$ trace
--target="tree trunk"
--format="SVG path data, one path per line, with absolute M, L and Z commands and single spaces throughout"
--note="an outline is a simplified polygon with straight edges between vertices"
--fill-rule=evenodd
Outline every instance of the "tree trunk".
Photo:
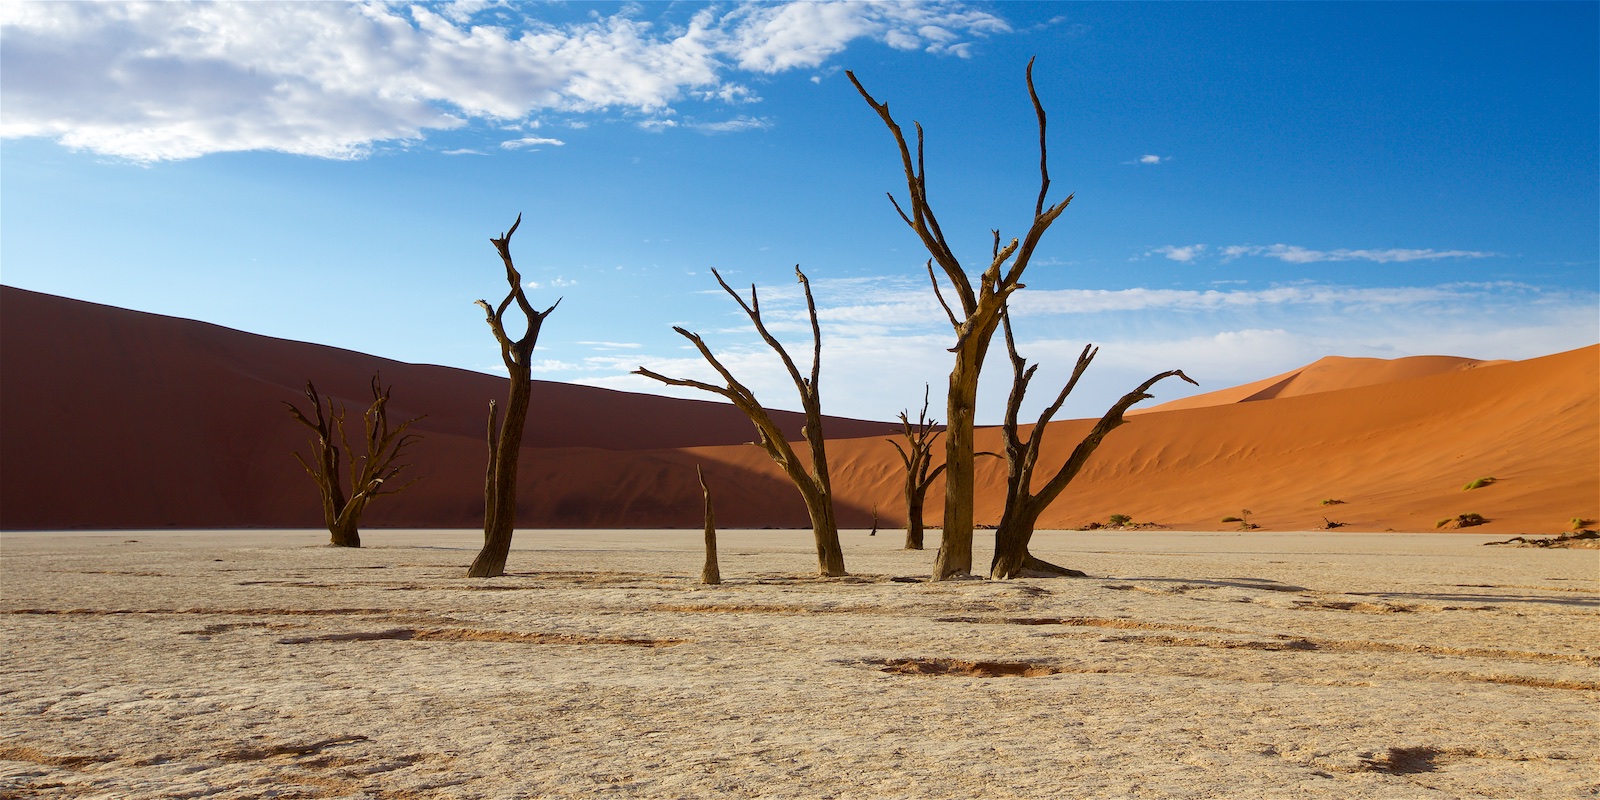
M 908 485 L 906 491 L 907 519 L 905 544 L 904 549 L 911 550 L 924 550 L 924 495 L 916 490 L 914 485 Z
M 504 574 L 515 527 L 517 479 L 521 444 L 531 392 L 531 375 L 528 369 L 513 369 L 510 384 L 508 409 L 494 442 L 491 463 L 491 480 L 494 491 L 486 494 L 484 546 L 469 568 L 468 577 L 496 577 Z
M 820 575 L 830 577 L 843 576 L 847 574 L 841 545 L 839 540 L 831 497 L 817 492 L 802 491 L 812 525 Z
M 341 524 L 337 523 L 330 526 L 331 542 L 332 546 L 357 548 L 361 547 L 358 525 L 353 522 Z
M 509 246 L 511 238 L 520 225 L 520 213 L 511 228 L 498 238 L 491 239 L 504 265 L 509 292 L 496 308 L 481 299 L 475 302 L 486 312 L 486 320 L 500 348 L 503 362 L 508 371 L 509 397 L 505 416 L 496 426 L 495 405 L 491 401 L 488 437 L 490 454 L 485 487 L 485 544 L 469 568 L 468 577 L 496 577 L 504 574 L 515 526 L 517 481 L 520 451 L 531 391 L 531 356 L 544 320 L 559 305 L 560 300 L 542 312 L 535 310 L 525 296 L 522 277 L 514 265 Z M 526 327 L 521 339 L 511 340 L 504 327 L 504 313 L 514 301 L 525 319 Z
M 1008 579 L 1022 577 L 1087 577 L 1085 572 L 1059 566 L 1039 559 L 1030 553 L 1029 546 L 1037 520 L 1046 505 L 1041 503 L 1037 508 L 1028 509 L 1003 517 L 996 531 L 996 542 L 990 575 L 996 579 Z
M 703 491 L 704 501 L 704 534 L 705 556 L 701 577 L 701 583 L 709 585 L 721 585 L 721 580 L 718 559 L 715 524 L 711 495 L 700 468 L 697 464 L 696 470 L 698 479 Z
M 956 364 L 951 373 L 947 402 L 946 458 L 945 476 L 946 486 L 942 538 L 931 579 L 940 580 L 971 574 L 975 494 L 974 438 L 976 394 L 982 353 L 987 347 L 986 337 L 976 359 L 972 355 L 972 342 L 964 342 L 957 354 Z

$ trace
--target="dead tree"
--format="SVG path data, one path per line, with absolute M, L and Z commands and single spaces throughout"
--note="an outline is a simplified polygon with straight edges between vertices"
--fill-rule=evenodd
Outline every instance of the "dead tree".
M 927 418 L 929 403 L 928 389 L 925 385 L 925 398 L 918 422 L 914 425 L 910 422 L 907 409 L 899 414 L 905 446 L 892 439 L 885 440 L 895 447 L 905 467 L 904 495 L 906 506 L 906 536 L 904 550 L 924 550 L 924 504 L 926 491 L 932 483 L 946 468 L 944 463 L 930 469 L 933 444 L 941 432 L 935 429 L 935 424 Z
M 701 468 L 697 465 L 696 472 L 704 497 L 704 535 L 705 555 L 701 578 L 701 583 L 709 585 L 720 585 L 721 581 L 718 560 L 715 521 L 711 496 Z
M 1042 236 L 1073 199 L 1071 195 L 1051 206 L 1044 205 L 1050 185 L 1046 153 L 1046 115 L 1034 88 L 1031 59 L 1026 72 L 1027 87 L 1038 122 L 1040 186 L 1031 223 L 1025 237 L 1002 246 L 999 229 L 993 230 L 993 246 L 988 266 L 982 271 L 976 289 L 948 244 L 927 197 L 923 152 L 923 130 L 917 122 L 917 148 L 914 160 L 900 127 L 892 117 L 887 104 L 877 102 L 850 71 L 845 72 L 863 98 L 876 111 L 890 131 L 897 146 L 907 184 L 910 214 L 889 194 L 902 220 L 915 232 L 932 257 L 926 265 L 936 295 L 956 333 L 955 362 L 949 378 L 946 423 L 946 493 L 942 541 L 932 577 L 936 580 L 971 574 L 975 492 L 974 435 L 976 396 L 981 366 L 1009 295 L 1024 286 L 1020 281 Z M 933 267 L 936 261 L 951 285 L 962 310 L 959 317 L 945 299 Z
M 359 523 L 366 506 L 379 495 L 398 493 L 416 480 L 397 485 L 392 482 L 410 465 L 395 463 L 420 436 L 405 433 L 408 427 L 423 417 L 407 420 L 391 429 L 388 418 L 388 403 L 392 388 L 382 389 L 376 373 L 369 383 L 373 401 L 363 416 L 365 453 L 357 457 L 348 438 L 345 408 L 328 399 L 327 408 L 312 382 L 308 380 L 305 391 L 315 417 L 314 421 L 292 403 L 284 401 L 292 416 L 316 433 L 311 445 L 312 464 L 297 452 L 293 455 L 316 483 L 321 497 L 325 524 L 330 532 L 332 546 L 360 547 Z M 348 491 L 344 484 L 341 461 L 348 456 Z
M 846 574 L 842 550 L 838 536 L 823 432 L 819 390 L 820 350 L 820 328 L 809 281 L 797 264 L 795 273 L 804 290 L 813 337 L 813 357 L 809 377 L 803 376 L 779 341 L 771 334 L 762 320 L 757 293 L 753 284 L 749 304 L 727 284 L 716 270 L 711 270 L 719 284 L 743 309 L 762 338 L 780 357 L 799 394 L 806 420 L 802 433 L 808 444 L 810 469 L 799 458 L 779 427 L 749 389 L 740 383 L 709 349 L 698 334 L 676 326 L 673 330 L 690 341 L 727 384 L 719 386 L 692 379 L 671 378 L 639 366 L 634 373 L 669 385 L 691 387 L 724 397 L 745 413 L 758 430 L 757 442 L 792 481 L 803 498 L 811 521 L 821 576 L 840 576 Z
M 520 213 L 511 228 L 500 237 L 490 239 L 504 263 L 509 292 L 498 305 L 491 307 L 484 299 L 475 301 L 485 311 L 488 325 L 500 347 L 502 360 L 508 371 L 509 393 L 505 417 L 498 417 L 496 402 L 489 402 L 487 442 L 489 455 L 485 486 L 484 545 L 469 568 L 468 577 L 496 577 L 504 574 L 514 531 L 516 507 L 516 485 L 520 451 L 532 386 L 530 361 L 543 321 L 559 304 L 560 300 L 542 312 L 536 311 L 526 297 L 521 276 L 514 265 L 509 246 L 511 238 L 520 223 Z M 513 300 L 526 320 L 525 332 L 518 340 L 511 339 L 504 328 L 505 315 Z
M 1025 441 L 1019 436 L 1018 417 L 1025 392 L 1039 365 L 1029 365 L 1017 352 L 1008 313 L 1002 315 L 1004 335 L 1013 372 L 1013 382 L 1001 431 L 1008 468 L 1006 502 L 996 534 L 996 543 L 990 574 L 994 578 L 1067 576 L 1082 577 L 1082 572 L 1054 565 L 1030 554 L 1028 547 L 1039 517 L 1077 475 L 1109 432 L 1125 423 L 1124 414 L 1134 404 L 1152 396 L 1146 392 L 1160 380 L 1175 376 L 1191 384 L 1199 385 L 1178 369 L 1155 375 L 1118 400 L 1093 427 L 1058 470 L 1035 494 L 1032 490 L 1035 468 L 1049 423 L 1097 354 L 1099 349 L 1087 344 L 1077 360 L 1069 379 L 1055 399 L 1038 417 Z

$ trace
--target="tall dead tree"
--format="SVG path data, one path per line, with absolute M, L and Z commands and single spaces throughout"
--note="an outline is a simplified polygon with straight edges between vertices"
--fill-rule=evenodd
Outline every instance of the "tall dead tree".
M 475 303 L 485 310 L 488 325 L 500 347 L 502 360 L 508 371 L 509 394 L 505 416 L 500 419 L 494 400 L 489 403 L 487 442 L 489 455 L 485 486 L 484 545 L 469 568 L 468 577 L 496 577 L 504 574 L 514 531 L 516 507 L 516 484 L 520 451 L 532 386 L 530 361 L 543 321 L 559 304 L 560 300 L 542 312 L 536 311 L 527 299 L 520 274 L 515 267 L 509 248 L 511 237 L 520 225 L 520 213 L 511 228 L 500 237 L 491 239 L 505 266 L 508 295 L 495 307 L 480 299 Z M 505 314 L 514 300 L 527 323 L 523 335 L 513 341 L 505 330 Z
M 924 550 L 924 502 L 927 489 L 946 468 L 944 463 L 930 469 L 933 446 L 941 432 L 935 429 L 935 424 L 927 418 L 929 403 L 928 389 L 925 385 L 925 401 L 916 424 L 910 422 L 907 409 L 899 414 L 905 446 L 892 439 L 887 440 L 898 451 L 906 470 L 903 493 L 906 505 L 906 537 L 904 550 Z
M 420 436 L 405 433 L 408 427 L 423 417 L 407 420 L 391 429 L 388 418 L 388 403 L 392 388 L 381 388 L 379 376 L 375 374 L 369 383 L 373 401 L 363 416 L 365 453 L 357 456 L 348 438 L 345 408 L 328 399 L 326 405 L 312 382 L 308 380 L 305 391 L 315 417 L 314 421 L 292 403 L 283 401 L 293 417 L 313 431 L 310 463 L 297 452 L 293 455 L 315 482 L 320 493 L 325 524 L 330 532 L 332 546 L 360 547 L 359 523 L 366 506 L 379 495 L 398 493 L 416 481 L 396 485 L 393 481 L 410 465 L 395 463 Z M 340 462 L 349 458 L 347 490 Z
M 1125 423 L 1124 414 L 1134 404 L 1152 396 L 1146 392 L 1158 382 L 1172 376 L 1199 385 L 1180 370 L 1171 370 L 1155 375 L 1118 400 L 1093 427 L 1054 475 L 1048 478 L 1037 493 L 1032 491 L 1035 469 L 1049 423 L 1098 353 L 1098 348 L 1087 344 L 1077 360 L 1069 379 L 1053 402 L 1041 412 L 1025 440 L 1019 436 L 1019 410 L 1038 365 L 1028 365 L 1017 351 L 1008 313 L 1001 315 L 1007 349 L 1013 371 L 1013 380 L 1001 432 L 1008 466 L 1007 495 L 1001 519 L 996 531 L 996 544 L 990 572 L 992 578 L 1067 576 L 1081 577 L 1084 573 L 1048 563 L 1030 554 L 1028 547 L 1039 517 L 1077 475 L 1109 432 Z
M 842 550 L 838 536 L 823 431 L 819 389 L 820 353 L 820 328 L 809 281 L 797 264 L 795 273 L 804 290 L 813 337 L 813 356 L 809 377 L 802 375 L 782 345 L 768 330 L 761 316 L 756 288 L 752 284 L 749 304 L 727 284 L 716 270 L 711 270 L 719 284 L 743 309 L 762 338 L 780 357 L 799 394 L 806 420 L 802 433 L 808 445 L 810 467 L 801 461 L 779 427 L 749 389 L 740 383 L 709 349 L 698 334 L 675 326 L 674 331 L 689 340 L 725 381 L 726 387 L 695 380 L 667 377 L 640 366 L 634 373 L 669 385 L 691 387 L 724 397 L 746 414 L 758 431 L 757 442 L 792 481 L 804 500 L 811 521 L 821 576 L 838 576 L 846 574 Z
M 1026 71 L 1026 84 L 1038 122 L 1040 186 L 1031 223 L 1021 242 L 1014 238 L 1002 248 L 1000 231 L 995 228 L 989 265 L 982 271 L 976 288 L 950 248 L 928 200 L 924 168 L 924 138 L 921 124 L 916 122 L 917 148 L 914 160 L 900 127 L 892 118 L 887 103 L 878 103 L 850 71 L 845 72 L 854 86 L 885 123 L 897 145 L 907 184 L 910 207 L 909 214 L 890 193 L 890 199 L 901 218 L 917 235 L 932 257 L 926 266 L 937 297 L 956 333 L 955 358 L 947 393 L 946 492 L 942 541 L 932 578 L 938 580 L 970 574 L 972 565 L 972 543 L 975 494 L 974 445 L 975 405 L 980 369 L 1008 297 L 1023 286 L 1021 279 L 1043 234 L 1073 200 L 1071 195 L 1053 205 L 1045 206 L 1049 185 L 1046 148 L 1046 116 L 1034 87 L 1031 58 Z M 951 285 L 962 310 L 959 317 L 945 299 L 933 267 L 936 261 Z

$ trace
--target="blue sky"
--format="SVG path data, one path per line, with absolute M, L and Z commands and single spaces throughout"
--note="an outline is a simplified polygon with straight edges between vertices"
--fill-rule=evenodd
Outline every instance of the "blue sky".
M 945 381 L 953 338 L 925 280 L 925 253 L 884 196 L 906 192 L 891 137 L 842 74 L 851 68 L 904 125 L 925 125 L 930 199 L 963 262 L 975 273 L 987 259 L 991 227 L 1008 237 L 1025 233 L 1038 187 L 1037 136 L 1022 74 L 1030 55 L 1048 115 L 1052 197 L 1077 196 L 1040 247 L 1013 306 L 1022 354 L 1043 363 L 1035 392 L 1051 395 L 1085 341 L 1102 352 L 1062 416 L 1092 416 L 1153 372 L 1180 367 L 1211 390 L 1271 375 L 1326 356 L 1528 358 L 1600 341 L 1598 4 L 553 3 L 440 5 L 10 3 L 0 7 L 0 275 L 4 284 L 418 362 L 497 372 L 498 352 L 472 300 L 504 296 L 503 272 L 488 240 L 525 215 L 512 247 L 536 306 L 565 299 L 543 329 L 535 377 L 647 392 L 659 387 L 627 373 L 640 364 L 668 374 L 711 377 L 670 326 L 697 329 L 769 406 L 794 408 L 793 389 L 708 270 L 760 288 L 771 325 L 803 355 L 807 331 L 792 270 L 798 262 L 813 280 L 822 314 L 825 410 L 885 420 Z M 987 367 L 979 420 L 999 421 L 1010 376 L 1001 357 Z M 1196 391 L 1167 381 L 1158 401 Z

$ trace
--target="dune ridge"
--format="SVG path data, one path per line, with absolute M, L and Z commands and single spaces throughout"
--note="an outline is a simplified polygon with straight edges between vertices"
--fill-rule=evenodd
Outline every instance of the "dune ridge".
M 279 401 L 297 399 L 307 377 L 351 407 L 363 407 L 367 378 L 376 370 L 395 386 L 395 417 L 427 414 L 413 460 L 420 484 L 369 509 L 367 526 L 469 528 L 482 523 L 483 413 L 488 399 L 505 396 L 502 378 L 449 368 L 407 364 L 334 348 L 257 336 L 211 325 L 0 287 L 0 425 L 0 529 L 318 527 L 315 490 L 289 454 L 306 441 Z M 1437 356 L 1394 360 L 1328 358 L 1276 378 L 1164 405 L 1114 432 L 1080 477 L 1040 521 L 1046 527 L 1075 527 L 1116 514 L 1177 529 L 1225 530 L 1220 518 L 1251 509 L 1250 521 L 1271 530 L 1309 530 L 1334 521 L 1351 531 L 1431 531 L 1438 520 L 1476 512 L 1488 533 L 1555 533 L 1575 518 L 1600 519 L 1600 345 L 1507 364 Z M 793 488 L 751 440 L 750 424 L 731 406 L 537 381 L 521 471 L 520 527 L 650 528 L 699 526 L 702 502 L 693 466 L 703 465 L 716 493 L 718 520 L 729 527 L 804 527 L 807 515 Z M 828 418 L 830 456 L 842 526 L 901 525 L 900 466 L 889 423 Z M 997 523 L 1003 498 L 1004 464 L 989 460 L 979 466 L 978 522 Z M 1062 461 L 1091 421 L 1052 423 L 1039 470 Z M 979 430 L 979 448 L 999 449 L 997 429 Z M 936 484 L 927 503 L 934 524 L 943 500 Z M 1493 485 L 1464 492 L 1469 481 L 1493 476 Z M 801 417 L 781 414 L 797 439 Z

